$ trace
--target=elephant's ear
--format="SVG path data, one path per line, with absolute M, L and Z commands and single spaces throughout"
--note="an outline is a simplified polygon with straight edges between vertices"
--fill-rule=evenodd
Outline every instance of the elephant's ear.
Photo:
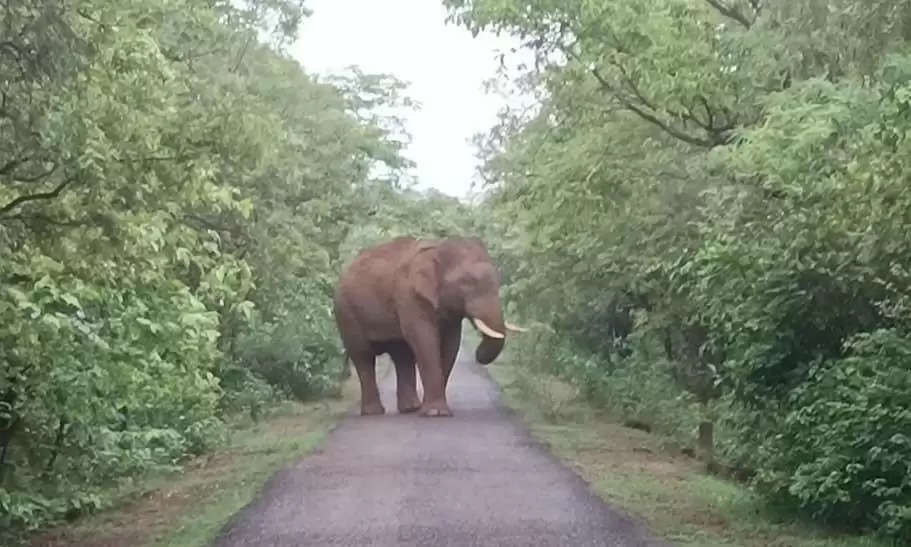
M 435 249 L 428 247 L 420 250 L 415 256 L 410 265 L 408 280 L 412 290 L 419 299 L 429 305 L 435 312 L 439 308 L 439 263 Z

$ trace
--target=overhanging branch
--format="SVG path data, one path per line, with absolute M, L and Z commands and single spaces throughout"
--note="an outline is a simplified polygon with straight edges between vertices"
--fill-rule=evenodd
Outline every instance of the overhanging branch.
M 83 227 L 91 225 L 92 217 L 87 217 L 82 219 L 66 220 L 60 220 L 38 213 L 31 213 L 25 214 L 19 213 L 0 217 L 0 222 L 17 221 L 26 224 L 42 224 L 63 227 Z
M 50 176 L 57 171 L 57 165 L 55 165 L 50 168 L 42 172 L 33 175 L 25 176 L 19 175 L 14 178 L 14 182 L 21 183 L 29 183 L 36 182 Z
M 723 15 L 738 22 L 747 29 L 751 29 L 753 22 L 740 11 L 733 7 L 725 4 L 720 0 L 704 0 L 710 5 Z M 758 7 L 758 3 L 751 2 L 754 8 Z
M 29 156 L 25 156 L 13 159 L 4 164 L 0 168 L 0 175 L 8 175 L 20 165 L 27 162 L 31 159 Z
M 715 146 L 714 142 L 710 140 L 698 138 L 678 130 L 670 125 L 665 123 L 653 115 L 640 108 L 631 102 L 619 96 L 618 100 L 629 110 L 636 114 L 643 119 L 655 125 L 675 138 L 693 145 L 708 148 Z
M 684 142 L 697 146 L 709 148 L 716 146 L 714 142 L 710 140 L 697 137 L 683 132 L 664 122 L 657 117 L 623 96 L 600 73 L 595 67 L 589 70 L 604 89 L 612 93 L 617 100 L 623 105 L 623 107 L 637 115 L 644 120 L 658 127 L 670 135 Z M 646 108 L 656 110 L 647 102 L 643 102 Z M 637 98 L 641 101 L 644 101 L 640 94 Z
M 701 121 L 692 111 L 685 113 L 669 111 L 670 116 L 683 120 L 692 122 L 708 133 L 710 138 L 704 138 L 685 132 L 662 120 L 655 114 L 660 110 L 646 98 L 636 84 L 628 74 L 623 66 L 617 63 L 612 63 L 620 72 L 626 85 L 629 89 L 629 93 L 625 93 L 620 87 L 613 84 L 609 81 L 598 71 L 597 67 L 591 66 L 588 70 L 598 82 L 602 89 L 610 94 L 619 102 L 621 106 L 675 138 L 692 145 L 707 148 L 711 148 L 728 143 L 725 134 L 730 128 L 730 124 L 720 128 L 712 127 L 709 122 Z M 564 54 L 585 66 L 580 57 L 568 47 L 562 50 Z M 706 102 L 707 113 L 709 107 Z
M 74 176 L 66 179 L 56 186 L 53 190 L 46 192 L 22 195 L 14 199 L 2 207 L 0 207 L 0 215 L 6 214 L 22 204 L 33 201 L 53 199 L 59 196 L 64 189 L 77 179 Z

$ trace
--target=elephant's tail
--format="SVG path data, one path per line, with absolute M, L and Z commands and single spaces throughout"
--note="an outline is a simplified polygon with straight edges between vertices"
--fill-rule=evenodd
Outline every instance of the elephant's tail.
M 346 350 L 343 354 L 342 371 L 342 378 L 347 379 L 350 375 L 351 371 L 349 365 L 350 355 Z

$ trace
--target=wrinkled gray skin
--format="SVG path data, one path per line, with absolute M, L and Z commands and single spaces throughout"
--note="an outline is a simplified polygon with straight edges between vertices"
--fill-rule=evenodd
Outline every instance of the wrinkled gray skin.
M 404 237 L 362 251 L 343 273 L 335 295 L 335 317 L 344 346 L 357 371 L 361 387 L 361 415 L 376 415 L 385 413 L 376 385 L 375 357 L 384 353 L 389 353 L 396 367 L 398 410 L 403 413 L 419 411 L 422 416 L 452 416 L 446 398 L 446 386 L 459 348 L 463 319 L 479 320 L 502 337 L 495 337 L 482 333 L 482 340 L 475 352 L 477 361 L 485 365 L 493 362 L 503 349 L 507 330 L 499 299 L 500 276 L 482 241 L 475 238 L 466 238 L 425 241 Z M 424 389 L 424 400 L 420 400 L 417 393 L 416 362 Z

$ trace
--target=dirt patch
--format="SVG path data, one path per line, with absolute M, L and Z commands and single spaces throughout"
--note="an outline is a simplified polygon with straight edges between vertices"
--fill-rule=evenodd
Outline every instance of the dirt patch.
M 133 545 L 146 543 L 159 533 L 166 531 L 167 522 L 185 510 L 192 498 L 188 492 L 158 492 L 145 496 L 119 509 L 116 517 L 110 518 L 102 523 L 96 523 L 88 529 L 84 529 L 80 526 L 58 528 L 33 539 L 29 545 L 36 547 L 56 547 L 69 546 L 92 547 Z
M 235 450 L 198 458 L 187 464 L 185 472 L 173 478 L 177 482 L 163 486 L 128 499 L 116 510 L 106 511 L 75 525 L 58 527 L 35 538 L 28 544 L 34 547 L 57 547 L 70 546 L 89 547 L 143 545 L 156 540 L 169 531 L 176 520 L 197 505 L 206 501 L 217 486 L 218 478 L 228 476 L 242 467 Z

